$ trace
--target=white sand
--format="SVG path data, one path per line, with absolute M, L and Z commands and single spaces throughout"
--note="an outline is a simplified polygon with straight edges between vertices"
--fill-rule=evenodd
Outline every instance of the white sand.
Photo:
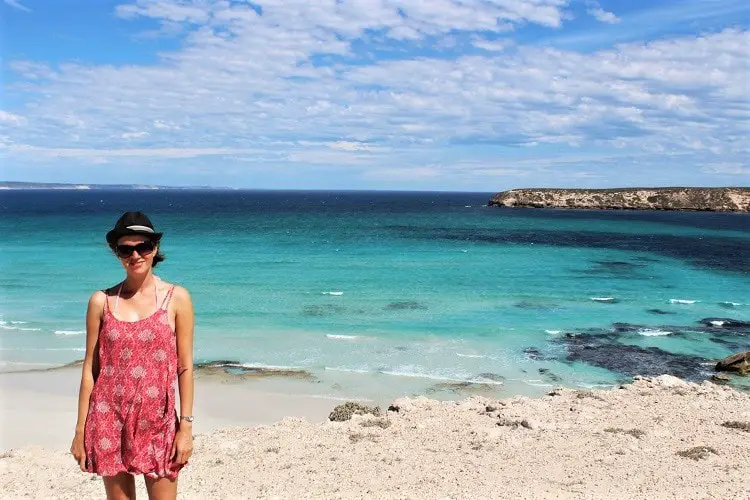
M 0 373 L 0 396 L 2 400 L 0 407 L 0 451 L 27 445 L 38 445 L 53 449 L 67 450 L 72 439 L 77 417 L 78 390 L 80 381 L 80 368 L 74 367 L 40 371 Z M 270 424 L 289 416 L 303 417 L 311 421 L 320 422 L 326 420 L 331 408 L 342 401 L 321 396 L 279 392 L 292 387 L 300 387 L 299 383 L 279 381 L 269 383 L 262 381 L 242 383 L 231 383 L 232 377 L 218 377 L 197 375 L 196 380 L 194 414 L 197 419 L 194 425 L 194 433 L 204 433 L 217 429 L 240 425 L 251 426 Z
M 346 422 L 319 422 L 324 405 L 326 414 L 336 403 L 315 398 L 263 394 L 248 388 L 251 384 L 236 385 L 214 384 L 212 396 L 239 408 L 233 416 L 256 424 L 263 410 L 268 418 L 277 404 L 282 411 L 307 413 L 308 420 L 290 417 L 270 426 L 211 431 L 196 428 L 195 455 L 180 477 L 179 497 L 188 499 L 231 498 L 643 498 L 750 498 L 750 432 L 721 425 L 727 421 L 750 422 L 750 395 L 711 384 L 686 384 L 670 376 L 652 380 L 639 380 L 618 390 L 590 392 L 560 390 L 558 395 L 532 399 L 519 397 L 500 401 L 477 397 L 459 402 L 439 402 L 422 398 L 396 400 L 399 412 L 388 412 L 383 417 L 357 416 Z M 60 448 L 27 446 L 5 452 L 0 460 L 0 490 L 3 498 L 49 498 L 76 499 L 104 497 L 101 480 L 79 471 L 71 456 Z M 28 426 L 20 419 L 3 433 L 36 436 L 30 427 L 61 415 L 29 415 Z M 686 457 L 678 454 L 696 447 L 711 447 L 703 456 Z M 146 498 L 141 485 L 138 497 Z

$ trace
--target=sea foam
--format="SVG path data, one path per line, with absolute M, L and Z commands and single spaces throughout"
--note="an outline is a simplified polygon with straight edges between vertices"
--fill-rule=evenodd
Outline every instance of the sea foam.
M 326 334 L 326 337 L 333 340 L 359 340 L 365 338 L 358 336 L 354 335 L 332 334 Z
M 672 332 L 664 330 L 656 329 L 650 329 L 646 328 L 644 329 L 639 329 L 637 333 L 640 335 L 645 336 L 664 336 L 672 334 Z

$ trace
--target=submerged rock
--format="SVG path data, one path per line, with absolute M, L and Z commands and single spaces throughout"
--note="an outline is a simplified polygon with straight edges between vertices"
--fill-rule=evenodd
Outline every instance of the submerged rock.
M 557 340 L 567 345 L 567 360 L 571 362 L 580 361 L 631 377 L 636 375 L 651 376 L 657 376 L 667 374 L 694 381 L 706 378 L 702 374 L 702 364 L 711 361 L 706 358 L 691 355 L 672 353 L 656 347 L 645 347 L 623 344 L 612 340 L 612 335 L 580 334 L 579 335 L 568 334 Z
M 715 318 L 712 317 L 708 318 L 704 318 L 699 321 L 702 324 L 710 328 L 737 329 L 750 329 L 750 322 L 728 318 Z
M 539 368 L 538 373 L 544 377 L 547 381 L 552 382 L 560 382 L 562 379 L 557 375 L 546 368 Z
M 651 314 L 662 315 L 672 315 L 676 313 L 672 312 L 666 311 L 659 309 L 648 309 L 647 312 Z
M 335 315 L 344 313 L 346 309 L 342 306 L 331 304 L 322 304 L 320 305 L 309 305 L 304 307 L 302 311 L 302 315 L 306 316 L 315 317 L 319 317 Z
M 427 306 L 419 302 L 415 301 L 402 301 L 398 302 L 393 302 L 384 307 L 387 310 L 428 310 Z
M 259 367 L 247 365 L 235 360 L 211 360 L 213 361 L 201 362 L 194 364 L 196 374 L 200 376 L 218 376 L 227 381 L 236 381 L 274 377 L 289 378 L 308 381 L 316 381 L 317 379 L 311 372 L 301 369 L 292 369 Z

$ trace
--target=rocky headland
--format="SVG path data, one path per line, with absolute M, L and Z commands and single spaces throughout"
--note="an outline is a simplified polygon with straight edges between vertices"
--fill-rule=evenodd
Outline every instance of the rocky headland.
M 698 211 L 739 212 L 750 212 L 750 188 L 744 187 L 702 188 L 686 187 L 667 187 L 663 188 L 574 189 L 556 189 L 552 188 L 530 189 L 517 189 L 496 193 L 487 205 L 505 207 L 562 208 L 616 210 L 675 210 Z

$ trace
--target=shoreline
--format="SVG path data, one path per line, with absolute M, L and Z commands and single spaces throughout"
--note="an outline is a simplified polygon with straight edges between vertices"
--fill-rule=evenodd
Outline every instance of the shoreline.
M 649 379 L 636 376 L 633 382 L 610 390 L 555 389 L 538 399 L 519 396 L 497 399 L 476 396 L 443 402 L 420 397 L 398 399 L 383 407 L 381 416 L 357 415 L 345 422 L 328 422 L 326 416 L 340 401 L 247 389 L 255 384 L 232 384 L 197 378 L 195 444 L 195 455 L 180 477 L 179 498 L 288 498 L 301 495 L 311 498 L 389 497 L 408 498 L 672 498 L 743 497 L 750 494 L 746 479 L 750 473 L 746 452 L 750 439 L 750 395 L 708 382 L 689 383 L 668 375 Z M 8 498 L 36 497 L 73 499 L 101 497 L 101 480 L 79 471 L 65 449 L 25 445 L 0 453 L 0 487 Z M 27 391 L 46 390 L 48 396 L 57 388 L 47 380 L 71 381 L 71 370 L 61 370 L 45 377 L 23 377 Z M 28 418 L 15 432 L 33 432 L 35 426 L 65 419 L 61 414 L 29 412 Z M 233 407 L 233 413 L 222 415 L 197 412 L 217 411 L 216 404 Z M 56 398 L 37 398 L 34 404 L 55 406 Z M 59 394 L 68 403 L 74 420 L 75 399 Z M 1 375 L 0 384 L 6 397 L 7 375 Z M 146 494 L 140 479 L 136 480 L 140 495 Z
M 39 446 L 58 451 L 66 451 L 70 445 L 77 418 L 77 402 L 80 379 L 80 366 L 66 365 L 58 368 L 0 373 L 0 394 L 4 403 L 0 408 L 0 451 L 27 446 Z M 196 419 L 194 427 L 196 433 L 204 433 L 227 427 L 269 425 L 288 417 L 297 417 L 319 422 L 324 421 L 333 407 L 345 399 L 336 397 L 290 390 L 299 385 L 283 380 L 246 382 L 233 380 L 229 377 L 197 375 L 195 379 L 195 390 L 194 412 Z M 359 399 L 370 404 L 371 400 Z

